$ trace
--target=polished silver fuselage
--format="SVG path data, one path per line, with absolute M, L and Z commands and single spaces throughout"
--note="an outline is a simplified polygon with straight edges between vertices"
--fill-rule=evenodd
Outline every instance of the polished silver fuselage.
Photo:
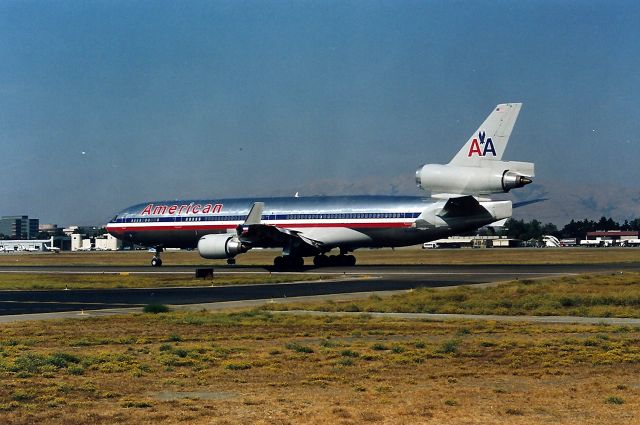
M 417 227 L 415 223 L 427 210 L 443 208 L 445 201 L 434 201 L 424 197 L 370 196 L 342 196 L 336 197 L 257 198 L 171 201 L 156 201 L 135 205 L 120 212 L 107 226 L 108 232 L 121 239 L 145 246 L 172 248 L 195 248 L 202 237 L 209 234 L 226 233 L 235 233 L 238 226 L 244 222 L 254 202 L 265 202 L 261 220 L 262 224 L 290 230 L 310 240 L 319 242 L 321 253 L 336 247 L 349 251 L 364 247 L 390 247 L 407 246 L 441 238 L 456 233 L 471 230 L 493 222 L 491 217 L 468 217 L 464 220 L 448 222 L 446 226 Z

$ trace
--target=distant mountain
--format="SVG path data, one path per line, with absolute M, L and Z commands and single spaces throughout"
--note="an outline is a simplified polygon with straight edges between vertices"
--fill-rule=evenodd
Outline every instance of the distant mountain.
M 622 222 L 626 219 L 640 218 L 640 187 L 635 188 L 611 185 L 604 185 L 536 180 L 534 183 L 522 189 L 514 190 L 508 195 L 495 196 L 498 198 L 511 199 L 515 202 L 547 197 L 546 201 L 514 210 L 514 218 L 527 220 L 536 219 L 544 223 L 550 222 L 562 227 L 572 219 L 581 220 L 585 218 L 596 220 L 603 216 Z M 409 195 L 418 196 L 427 194 L 417 188 L 414 181 L 405 174 L 390 179 L 377 176 L 371 176 L 365 179 L 348 182 L 336 179 L 323 179 L 286 190 L 280 190 L 278 194 L 288 196 L 298 191 L 301 196 L 324 195 Z

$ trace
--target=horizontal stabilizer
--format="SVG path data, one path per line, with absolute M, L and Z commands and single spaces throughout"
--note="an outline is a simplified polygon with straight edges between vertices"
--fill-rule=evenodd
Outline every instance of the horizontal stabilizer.
M 509 218 L 506 218 L 502 219 L 487 225 L 486 227 L 491 227 L 495 228 L 500 227 L 500 228 L 505 226 L 506 222 L 508 219 Z
M 549 199 L 547 198 L 540 198 L 538 199 L 530 200 L 519 202 L 517 202 L 513 204 L 513 208 L 517 208 L 532 204 L 545 201 Z

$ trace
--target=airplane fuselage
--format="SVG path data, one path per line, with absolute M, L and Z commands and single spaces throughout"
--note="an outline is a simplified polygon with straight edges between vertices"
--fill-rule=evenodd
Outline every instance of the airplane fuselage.
M 232 265 L 237 256 L 255 248 L 282 248 L 282 256 L 274 258 L 274 267 L 304 265 L 304 257 L 314 256 L 314 265 L 355 265 L 356 259 L 349 252 L 359 248 L 397 247 L 417 244 L 472 230 L 491 223 L 511 217 L 513 204 L 509 201 L 492 201 L 487 195 L 508 192 L 531 183 L 535 164 L 502 160 L 503 153 L 521 107 L 519 103 L 498 104 L 448 164 L 426 164 L 416 171 L 416 182 L 420 188 L 431 192 L 432 199 L 421 197 L 363 196 L 270 198 L 258 198 L 148 202 L 131 207 L 118 214 L 106 227 L 108 232 L 123 240 L 156 248 L 151 264 L 156 267 L 162 264 L 159 254 L 165 248 L 197 248 L 201 256 L 208 259 L 226 259 Z M 334 248 L 339 248 L 340 254 L 336 256 L 325 255 Z
M 168 248 L 195 248 L 202 237 L 209 234 L 235 233 L 238 226 L 244 222 L 253 203 L 258 199 L 266 204 L 261 219 L 262 223 L 302 233 L 307 239 L 322 241 L 322 252 L 338 247 L 348 251 L 363 247 L 392 247 L 407 246 L 441 238 L 459 232 L 473 229 L 492 222 L 493 218 L 485 216 L 473 220 L 468 217 L 462 222 L 445 226 L 420 228 L 415 226 L 416 220 L 429 208 L 440 208 L 446 203 L 442 201 L 434 202 L 424 197 L 376 196 L 338 196 L 326 197 L 258 198 L 206 200 L 164 201 L 142 203 L 126 209 L 109 222 L 106 228 L 109 233 L 119 238 L 139 245 Z

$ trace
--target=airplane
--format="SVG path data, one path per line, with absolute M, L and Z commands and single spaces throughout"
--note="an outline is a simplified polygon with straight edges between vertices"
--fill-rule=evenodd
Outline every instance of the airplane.
M 313 257 L 314 266 L 354 266 L 357 258 L 349 253 L 361 248 L 399 247 L 420 244 L 476 229 L 512 217 L 512 208 L 539 201 L 528 201 L 513 205 L 510 200 L 492 200 L 488 195 L 507 192 L 531 183 L 534 176 L 534 163 L 501 160 L 521 108 L 521 103 L 498 104 L 448 164 L 426 164 L 418 169 L 415 176 L 418 187 L 431 193 L 431 198 L 420 196 L 330 196 L 216 199 L 173 201 L 154 201 L 137 204 L 121 211 L 105 227 L 111 235 L 128 242 L 149 247 L 155 250 L 151 266 L 162 266 L 161 253 L 166 248 L 197 248 L 202 257 L 208 259 L 226 259 L 228 264 L 235 264 L 236 257 L 254 248 L 280 248 L 283 254 L 274 259 L 275 268 L 298 268 L 304 265 L 304 257 Z M 332 250 L 338 248 L 339 255 L 326 255 Z

